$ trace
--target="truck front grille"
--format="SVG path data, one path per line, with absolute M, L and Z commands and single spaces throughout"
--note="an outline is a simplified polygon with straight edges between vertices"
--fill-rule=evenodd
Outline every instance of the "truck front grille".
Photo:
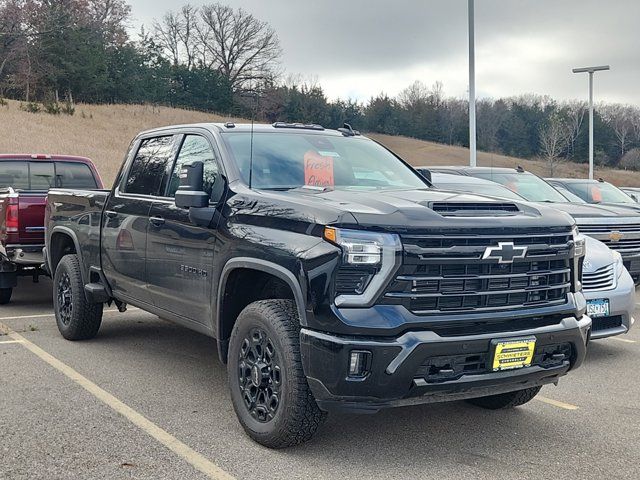
M 635 254 L 640 253 L 640 224 L 611 224 L 609 225 L 579 225 L 580 232 L 593 237 L 604 243 L 610 248 L 618 251 L 622 254 Z
M 529 235 L 507 235 L 483 234 L 459 236 L 427 235 L 402 235 L 404 251 L 403 264 L 397 276 L 389 286 L 382 301 L 388 304 L 401 304 L 416 315 L 430 315 L 454 312 L 494 311 L 531 307 L 565 304 L 572 285 L 571 232 L 565 231 L 558 233 L 547 233 L 533 232 Z M 514 259 L 513 263 L 500 263 L 494 258 L 482 259 L 487 247 L 498 246 L 500 242 L 509 242 L 518 247 L 527 246 L 526 257 Z
M 479 352 L 457 355 L 428 357 L 418 368 L 413 378 L 422 378 L 428 383 L 437 383 L 456 380 L 464 376 L 490 373 L 492 369 L 492 352 L 489 350 Z M 544 368 L 555 368 L 571 360 L 573 353 L 571 343 L 560 343 L 538 346 L 535 351 L 532 365 Z

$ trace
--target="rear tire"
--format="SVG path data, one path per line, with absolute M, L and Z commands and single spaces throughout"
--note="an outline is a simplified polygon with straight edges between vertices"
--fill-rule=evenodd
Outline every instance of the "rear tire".
M 103 309 L 103 304 L 88 303 L 84 293 L 84 286 L 81 274 L 81 266 L 78 256 L 73 254 L 63 256 L 57 266 L 54 276 L 53 284 L 54 288 L 53 296 L 56 321 L 59 331 L 66 340 L 83 340 L 93 338 L 97 334 L 101 324 Z
M 0 289 L 0 305 L 4 305 L 9 303 L 11 299 L 13 289 L 11 288 L 4 288 Z
M 299 320 L 294 302 L 290 300 L 261 300 L 248 305 L 240 314 L 232 330 L 228 360 L 228 374 L 233 406 L 240 422 L 247 434 L 255 441 L 269 448 L 283 448 L 299 444 L 308 440 L 313 436 L 326 417 L 326 413 L 320 410 L 309 388 L 302 366 L 299 342 Z
M 467 400 L 468 403 L 487 409 L 493 410 L 513 408 L 524 404 L 532 400 L 543 387 L 539 386 L 522 390 L 495 395 L 470 399 Z

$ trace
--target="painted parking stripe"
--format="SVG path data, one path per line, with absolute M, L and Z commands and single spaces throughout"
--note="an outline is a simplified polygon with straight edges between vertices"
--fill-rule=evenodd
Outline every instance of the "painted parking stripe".
M 637 343 L 637 341 L 623 338 L 615 337 L 610 337 L 611 340 L 615 340 L 621 342 L 635 344 L 633 343 Z
M 4 324 L 0 322 L 0 329 L 12 339 L 18 342 L 48 364 L 79 385 L 99 400 L 121 415 L 170 450 L 185 460 L 198 470 L 212 479 L 219 480 L 231 480 L 235 478 L 214 463 L 182 442 L 166 431 L 161 428 L 114 396 L 95 384 L 75 370 L 14 331 Z
M 25 319 L 54 317 L 56 314 L 51 313 L 47 314 L 25 315 L 16 316 L 0 317 L 0 321 Z M 128 307 L 125 313 L 130 312 L 141 310 L 136 307 Z M 120 312 L 116 309 L 103 310 L 105 311 L 102 313 L 117 313 Z
M 0 341 L 0 344 L 15 344 L 24 343 L 20 340 L 7 340 L 3 341 Z
M 560 408 L 567 410 L 578 410 L 579 408 L 578 406 L 570 404 L 549 398 L 543 396 L 537 395 L 534 399 L 541 402 Z

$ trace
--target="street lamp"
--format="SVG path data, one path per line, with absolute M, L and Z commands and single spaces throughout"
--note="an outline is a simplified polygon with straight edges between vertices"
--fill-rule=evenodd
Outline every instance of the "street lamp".
M 474 0 L 468 0 L 468 19 L 469 25 L 468 29 L 469 43 L 469 118 L 470 162 L 470 167 L 476 167 L 477 163 L 476 130 L 476 115 L 475 70 L 475 42 L 474 9 Z
M 589 73 L 589 179 L 592 180 L 594 175 L 594 121 L 593 98 L 593 76 L 595 72 L 610 70 L 609 64 L 604 66 L 586 67 L 572 69 L 573 73 Z

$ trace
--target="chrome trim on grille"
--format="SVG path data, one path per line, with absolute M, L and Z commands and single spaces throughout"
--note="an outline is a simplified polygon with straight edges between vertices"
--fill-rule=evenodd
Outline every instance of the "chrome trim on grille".
M 583 272 L 582 278 L 583 290 L 586 291 L 596 291 L 609 290 L 615 288 L 615 268 L 614 263 L 600 268 L 594 272 Z

